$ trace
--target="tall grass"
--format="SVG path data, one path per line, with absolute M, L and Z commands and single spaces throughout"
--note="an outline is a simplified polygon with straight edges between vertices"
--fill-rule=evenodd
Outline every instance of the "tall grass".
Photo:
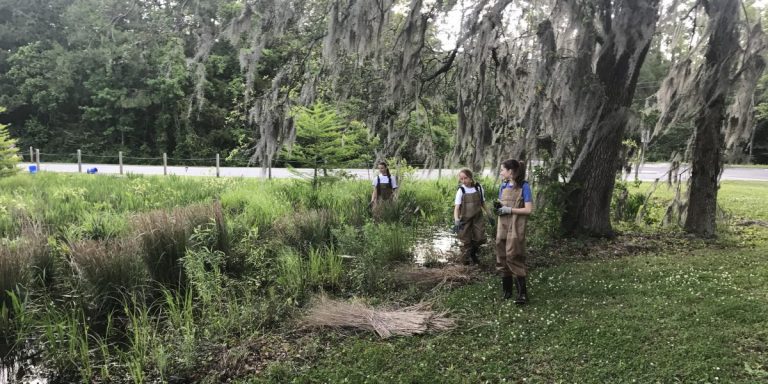
M 332 239 L 331 230 L 335 225 L 335 218 L 333 212 L 323 209 L 309 209 L 296 211 L 280 218 L 273 224 L 272 233 L 285 244 L 305 251 L 313 247 L 329 246 Z
M 300 254 L 292 248 L 286 247 L 281 249 L 278 255 L 279 267 L 279 274 L 276 280 L 279 285 L 283 287 L 287 294 L 292 297 L 299 297 L 303 294 L 305 283 L 305 264 Z
M 22 226 L 22 232 L 20 237 L 13 239 L 0 239 L 0 305 L 9 305 L 6 294 L 7 291 L 14 291 L 18 294 L 23 293 L 36 278 L 45 278 L 46 274 L 52 273 L 53 264 L 48 243 L 47 237 L 39 225 L 32 222 L 25 222 Z
M 178 294 L 167 289 L 163 289 L 164 304 L 166 309 L 167 319 L 167 328 L 168 332 L 166 338 L 176 346 L 176 359 L 180 364 L 182 369 L 190 369 L 194 363 L 197 349 L 197 326 L 193 312 L 194 308 L 193 301 L 193 291 L 190 289 L 184 290 L 182 294 Z
M 149 279 L 149 274 L 146 266 L 142 260 L 142 250 L 138 240 L 134 238 L 124 238 L 124 239 L 100 241 L 96 240 L 85 240 L 70 244 L 71 260 L 71 266 L 77 277 L 84 292 L 89 296 L 99 309 L 105 309 L 108 313 L 121 306 L 122 298 L 126 295 L 136 294 L 142 287 L 146 286 Z
M 221 203 L 225 211 L 231 214 L 239 227 L 246 229 L 256 227 L 262 232 L 268 230 L 276 219 L 290 212 L 293 208 L 290 201 L 285 198 L 279 183 L 248 183 L 239 188 L 221 194 Z
M 206 224 L 217 217 L 221 217 L 221 213 L 215 213 L 221 206 L 206 204 L 199 204 L 181 208 L 177 208 L 171 211 L 159 210 L 135 216 L 133 222 L 144 249 L 144 259 L 152 279 L 165 285 L 172 286 L 180 286 L 185 281 L 184 272 L 180 260 L 185 254 L 189 240 L 195 227 Z M 226 234 L 220 234 L 219 239 L 227 239 Z M 223 224 L 216 227 L 220 229 L 224 228 Z
M 99 215 L 105 213 L 121 214 L 143 212 L 207 202 L 211 201 L 223 192 L 231 190 L 243 184 L 242 180 L 233 178 L 209 179 L 172 177 L 151 177 L 125 178 L 114 176 L 95 176 L 72 174 L 41 173 L 33 176 L 23 174 L 0 179 L 0 206 L 8 207 L 6 211 L 11 209 L 23 211 L 27 215 L 42 221 L 45 227 L 55 230 L 62 229 L 73 224 L 78 225 L 89 217 L 88 213 Z M 8 212 L 0 212 L 0 234 L 8 235 L 9 226 L 2 224 L 8 222 Z

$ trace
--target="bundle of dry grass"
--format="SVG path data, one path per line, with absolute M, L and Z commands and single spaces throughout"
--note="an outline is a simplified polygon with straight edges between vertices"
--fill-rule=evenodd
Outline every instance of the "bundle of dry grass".
M 450 265 L 442 268 L 428 268 L 408 266 L 395 270 L 394 277 L 400 284 L 411 284 L 421 286 L 429 286 L 440 287 L 446 285 L 450 286 L 457 285 L 466 284 L 472 281 L 477 275 L 477 270 L 471 267 L 462 265 Z
M 353 328 L 376 332 L 382 338 L 387 338 L 393 336 L 406 336 L 424 333 L 428 331 L 445 331 L 455 327 L 455 320 L 446 316 L 446 312 L 435 312 L 430 309 L 430 304 L 424 303 L 400 309 L 375 309 L 362 303 L 348 302 L 329 299 L 323 295 L 316 301 L 303 321 L 304 326 L 311 327 Z

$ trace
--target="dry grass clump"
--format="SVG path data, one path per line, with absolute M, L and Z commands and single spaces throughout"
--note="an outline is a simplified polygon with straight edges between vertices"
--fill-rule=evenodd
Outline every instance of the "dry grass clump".
M 456 327 L 455 319 L 446 317 L 447 312 L 432 312 L 430 303 L 422 303 L 400 309 L 375 309 L 363 303 L 333 300 L 323 295 L 316 301 L 303 321 L 303 325 L 311 328 L 322 327 L 359 329 L 374 332 L 382 338 L 387 338 L 393 336 L 407 336 L 424 333 L 428 331 L 445 331 Z
M 393 274 L 393 278 L 400 284 L 407 284 L 425 287 L 434 287 L 451 286 L 467 284 L 474 280 L 478 276 L 477 269 L 469 266 L 459 265 L 450 265 L 440 268 L 428 268 L 413 266 L 406 266 L 396 269 Z

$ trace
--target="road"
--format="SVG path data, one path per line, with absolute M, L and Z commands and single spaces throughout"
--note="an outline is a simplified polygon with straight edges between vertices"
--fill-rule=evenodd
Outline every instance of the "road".
M 727 167 L 723 174 L 722 180 L 768 181 L 768 168 Z M 669 163 L 647 163 L 642 166 L 638 174 L 638 178 L 643 181 L 652 181 L 658 178 L 666 180 Z M 267 176 L 260 167 L 220 167 L 220 177 L 246 177 L 263 178 Z M 216 176 L 216 167 L 199 167 L 167 166 L 167 174 L 182 176 Z M 162 166 L 134 165 L 123 165 L 123 172 L 128 173 L 148 175 L 164 175 L 164 170 Z M 40 163 L 41 171 L 68 173 L 78 173 L 78 165 L 74 163 Z M 97 168 L 97 174 L 119 174 L 119 165 L 104 164 L 82 163 L 82 173 L 91 168 Z M 421 179 L 437 179 L 439 174 L 443 177 L 452 176 L 457 173 L 458 169 L 443 169 L 442 172 L 422 170 L 418 170 L 414 176 Z M 301 177 L 285 168 L 273 168 L 271 173 L 273 178 L 288 178 Z M 348 169 L 347 172 L 363 179 L 370 179 L 376 175 L 375 170 L 361 169 Z M 312 169 L 302 169 L 293 170 L 308 177 L 312 176 Z M 29 169 L 30 163 L 20 163 L 19 167 L 25 170 Z M 691 174 L 685 171 L 681 177 L 686 178 Z M 634 176 L 634 169 L 627 179 L 632 180 Z M 484 174 L 489 174 L 491 170 L 486 170 Z M 682 166 L 683 170 L 687 166 Z

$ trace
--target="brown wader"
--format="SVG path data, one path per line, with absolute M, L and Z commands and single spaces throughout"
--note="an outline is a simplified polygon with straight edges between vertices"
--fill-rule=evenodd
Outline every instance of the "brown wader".
M 461 255 L 465 264 L 474 263 L 479 263 L 478 256 L 479 248 L 481 244 L 485 243 L 485 231 L 482 211 L 483 205 L 482 189 L 478 184 L 476 193 L 467 194 L 463 193 L 460 208 L 460 214 L 461 228 L 458 233 L 458 237 L 461 242 Z
M 392 176 L 389 177 L 391 183 L 386 183 L 382 184 L 378 176 L 377 175 L 376 192 L 377 199 L 374 203 L 373 210 L 374 217 L 377 218 L 379 217 L 383 208 L 384 204 L 388 204 L 392 202 L 394 194 L 394 188 L 392 188 Z
M 518 292 L 516 303 L 523 304 L 527 301 L 527 293 L 524 280 L 527 275 L 526 258 L 526 228 L 527 216 L 514 214 L 498 216 L 498 222 L 496 240 L 496 268 L 502 278 L 505 299 L 509 299 L 512 295 L 512 284 L 514 283 Z M 500 201 L 502 206 L 516 208 L 524 208 L 525 204 L 522 195 L 522 188 L 517 186 L 513 188 L 503 188 Z

